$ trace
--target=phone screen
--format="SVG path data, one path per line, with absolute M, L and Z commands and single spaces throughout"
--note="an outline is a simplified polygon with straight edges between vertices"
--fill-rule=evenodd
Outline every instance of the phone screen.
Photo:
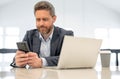
M 23 51 L 27 53 L 28 52 L 30 52 L 27 42 L 23 41 L 25 42 L 17 42 L 17 44 L 18 50 Z

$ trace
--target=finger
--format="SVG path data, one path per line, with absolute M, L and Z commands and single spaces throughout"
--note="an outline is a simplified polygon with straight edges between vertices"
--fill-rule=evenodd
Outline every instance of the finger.
M 34 68 L 42 67 L 42 60 L 40 58 L 35 60 L 30 60 L 28 61 L 28 65 Z
M 28 64 L 38 63 L 37 62 L 37 58 L 34 56 L 30 57 L 28 57 Z
M 28 64 L 23 62 L 21 63 L 17 63 L 16 66 L 21 67 L 23 67 L 27 65 Z
M 34 62 L 30 60 L 26 63 L 30 66 L 33 67 L 34 66 Z
M 20 58 L 28 58 L 28 55 L 26 54 L 18 54 L 20 55 L 16 55 L 15 58 L 15 59 Z
M 25 52 L 18 50 L 16 52 L 16 56 L 17 54 L 21 54 L 25 53 Z
M 28 57 L 28 54 L 26 54 L 22 52 L 18 51 L 15 57 L 16 58 L 24 58 Z
M 27 58 L 21 58 L 19 59 L 18 59 L 15 61 L 17 66 L 23 66 L 24 64 L 24 67 L 27 63 Z
M 28 58 L 19 58 L 15 60 L 17 61 L 15 62 L 24 62 L 28 61 Z
M 33 62 L 34 61 L 28 61 L 27 64 L 30 65 L 31 64 L 32 66 Z
M 28 57 L 28 63 L 34 63 L 35 61 L 34 57 Z
M 21 63 L 16 63 L 16 66 L 23 67 L 27 65 L 27 62 L 19 62 Z
M 27 64 L 28 59 L 26 58 L 18 58 L 20 59 L 16 59 L 15 62 L 17 64 Z
M 37 56 L 37 54 L 33 52 L 29 52 L 28 55 L 30 57 Z

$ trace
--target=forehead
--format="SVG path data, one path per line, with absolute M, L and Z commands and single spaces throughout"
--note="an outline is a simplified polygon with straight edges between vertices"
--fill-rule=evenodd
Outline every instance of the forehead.
M 48 17 L 51 17 L 50 12 L 47 10 L 38 10 L 35 12 L 35 16 L 38 17 L 46 17 L 44 16 Z

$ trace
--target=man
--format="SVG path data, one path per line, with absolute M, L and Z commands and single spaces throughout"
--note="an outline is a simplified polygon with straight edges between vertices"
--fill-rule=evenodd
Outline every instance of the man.
M 16 67 L 26 67 L 24 66 L 28 65 L 33 68 L 39 68 L 45 66 L 56 66 L 58 62 L 59 57 L 61 49 L 64 36 L 65 35 L 69 35 L 73 36 L 73 32 L 72 31 L 68 31 L 58 27 L 54 26 L 54 23 L 56 20 L 55 10 L 52 4 L 46 1 L 41 1 L 37 3 L 34 7 L 34 13 L 36 20 L 36 25 L 37 29 L 35 29 L 27 31 L 25 36 L 23 40 L 27 42 L 31 52 L 26 53 L 23 51 L 17 50 L 16 53 L 15 57 L 12 63 L 11 62 L 11 66 Z

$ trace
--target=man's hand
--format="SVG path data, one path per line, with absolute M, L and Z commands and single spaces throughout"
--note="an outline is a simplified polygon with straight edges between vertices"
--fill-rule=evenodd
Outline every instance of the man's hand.
M 16 66 L 21 67 L 23 67 L 27 65 L 28 59 L 28 54 L 25 53 L 25 52 L 17 50 L 16 54 L 15 59 Z
M 33 52 L 26 53 L 28 54 L 28 59 L 27 63 L 30 67 L 35 68 L 41 68 L 42 66 L 42 59 L 38 57 L 38 55 L 37 54 Z

